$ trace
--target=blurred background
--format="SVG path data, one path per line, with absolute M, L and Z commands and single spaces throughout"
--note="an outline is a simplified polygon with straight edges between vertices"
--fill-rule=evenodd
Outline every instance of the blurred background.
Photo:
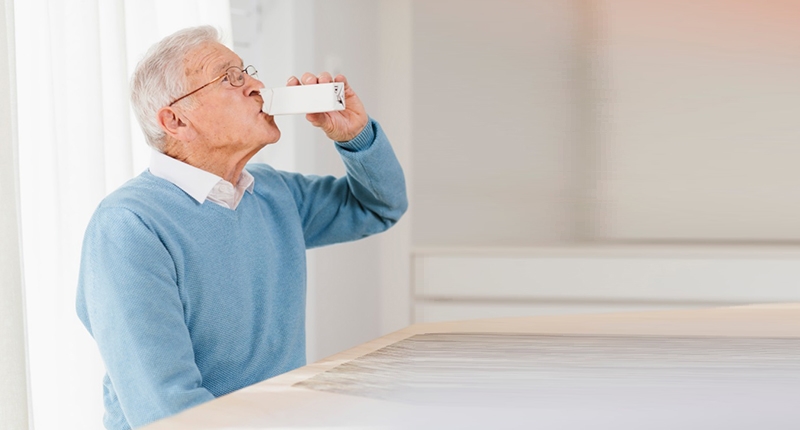
M 254 65 L 266 87 L 283 86 L 289 76 L 326 71 L 345 74 L 371 114 L 384 127 L 406 172 L 411 206 L 407 215 L 392 230 L 370 239 L 309 251 L 308 358 L 311 362 L 416 322 L 493 317 L 687 308 L 773 302 L 800 302 L 800 120 L 800 3 L 786 0 L 575 0 L 563 1 L 527 0 L 93 0 L 66 2 L 51 0 L 4 0 L 5 17 L 2 110 L 6 146 L 2 147 L 4 183 L 4 200 L 17 206 L 3 215 L 3 317 L 7 322 L 3 363 L 21 363 L 22 375 L 5 395 L 30 400 L 30 423 L 38 429 L 101 428 L 103 367 L 93 342 L 75 316 L 74 302 L 80 246 L 85 225 L 101 198 L 147 167 L 149 151 L 129 110 L 127 81 L 146 48 L 177 29 L 200 24 L 215 25 L 245 63 Z M 345 172 L 331 143 L 301 117 L 279 117 L 282 139 L 254 159 L 285 170 L 339 175 Z

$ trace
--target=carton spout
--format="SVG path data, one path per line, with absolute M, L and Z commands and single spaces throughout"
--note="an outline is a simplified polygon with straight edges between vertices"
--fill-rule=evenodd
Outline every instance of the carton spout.
M 262 112 L 269 114 L 270 114 L 269 110 L 272 103 L 273 93 L 272 89 L 266 89 L 265 87 L 265 89 L 261 91 L 261 94 L 263 99 Z

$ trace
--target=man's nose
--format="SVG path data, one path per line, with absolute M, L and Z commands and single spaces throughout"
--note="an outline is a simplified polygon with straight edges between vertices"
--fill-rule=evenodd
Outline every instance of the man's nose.
M 245 73 L 245 82 L 244 86 L 252 89 L 259 90 L 266 87 L 265 86 L 257 77 Z

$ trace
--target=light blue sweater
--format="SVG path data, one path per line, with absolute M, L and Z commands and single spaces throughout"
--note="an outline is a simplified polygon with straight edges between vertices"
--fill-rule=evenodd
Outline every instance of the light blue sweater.
M 200 204 L 173 184 L 146 171 L 111 194 L 98 207 L 85 233 L 77 297 L 77 314 L 97 342 L 107 371 L 104 381 L 105 424 L 110 430 L 138 427 L 305 364 L 306 248 L 358 239 L 387 229 L 401 217 L 407 206 L 403 172 L 380 126 L 371 120 L 363 132 L 351 141 L 336 144 L 347 170 L 346 178 L 316 177 L 278 171 L 264 164 L 248 164 L 247 169 L 255 178 L 254 192 L 245 194 L 235 212 L 208 201 Z

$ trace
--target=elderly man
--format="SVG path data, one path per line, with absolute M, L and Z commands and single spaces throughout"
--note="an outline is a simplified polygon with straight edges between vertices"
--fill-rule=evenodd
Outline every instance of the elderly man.
M 136 68 L 132 81 L 132 103 L 148 143 L 154 148 L 150 168 L 102 200 L 85 232 L 77 299 L 77 314 L 98 344 L 107 372 L 104 380 L 105 424 L 108 429 L 127 429 L 148 423 L 305 364 L 306 248 L 363 238 L 391 227 L 404 212 L 407 205 L 403 172 L 380 126 L 369 118 L 358 97 L 343 76 L 303 74 L 303 84 L 345 82 L 345 111 L 307 115 L 307 120 L 334 141 L 348 171 L 345 178 L 302 176 L 247 162 L 263 147 L 278 140 L 281 134 L 271 116 L 261 112 L 263 84 L 254 77 L 255 70 L 220 43 L 214 28 L 200 27 L 177 32 L 152 47 Z M 288 85 L 301 84 L 292 76 Z

